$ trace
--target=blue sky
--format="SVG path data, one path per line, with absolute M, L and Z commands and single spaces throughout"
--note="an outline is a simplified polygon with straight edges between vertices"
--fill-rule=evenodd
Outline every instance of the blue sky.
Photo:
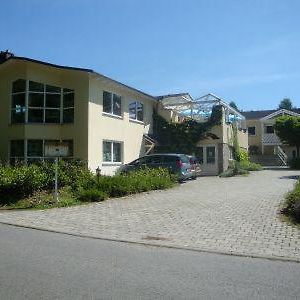
M 291 98 L 295 106 L 300 107 L 300 1 L 296 0 L 273 1 L 261 0 L 181 0 L 97 0 L 11 0 L 1 2 L 0 19 L 0 49 L 11 49 L 17 56 L 23 56 L 58 64 L 89 68 L 132 86 L 154 95 L 182 92 L 188 92 L 196 98 L 210 92 L 222 97 L 227 101 L 234 100 L 242 110 L 269 109 L 276 108 L 283 97 Z

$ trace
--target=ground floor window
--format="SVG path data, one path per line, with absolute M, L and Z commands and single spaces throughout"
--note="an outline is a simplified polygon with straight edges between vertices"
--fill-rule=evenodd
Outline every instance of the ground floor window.
M 196 152 L 195 154 L 201 164 L 215 164 L 216 162 L 216 146 L 200 146 L 202 147 L 198 147 Z
M 206 148 L 206 156 L 207 164 L 215 164 L 215 146 L 210 146 Z
M 121 142 L 109 141 L 103 141 L 103 162 L 118 163 L 122 162 L 122 144 Z
M 195 152 L 197 158 L 198 158 L 200 164 L 203 164 L 204 160 L 203 151 L 204 153 L 203 148 L 204 147 L 198 147 L 197 150 L 196 154 Z
M 68 148 L 68 153 L 67 158 L 73 158 L 73 139 L 64 140 L 60 141 L 61 140 L 55 140 L 33 139 L 29 139 L 27 140 L 10 140 L 10 160 L 11 164 L 15 164 L 19 162 L 23 162 L 30 163 L 40 161 L 51 160 L 54 158 L 45 156 L 45 146 L 49 143 L 58 142 L 62 142 L 66 144 Z

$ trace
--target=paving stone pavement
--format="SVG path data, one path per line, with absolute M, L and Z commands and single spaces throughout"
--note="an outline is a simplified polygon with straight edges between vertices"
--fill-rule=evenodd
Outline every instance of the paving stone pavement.
M 34 211 L 0 211 L 0 222 L 92 237 L 135 242 L 156 245 L 176 247 L 214 252 L 258 257 L 281 258 L 300 261 L 300 230 L 280 220 L 278 213 L 280 205 L 285 193 L 291 190 L 300 171 L 282 170 L 265 170 L 260 172 L 254 172 L 246 177 L 221 178 L 217 177 L 202 177 L 165 191 L 156 191 L 120 198 L 108 200 L 104 202 L 74 207 Z

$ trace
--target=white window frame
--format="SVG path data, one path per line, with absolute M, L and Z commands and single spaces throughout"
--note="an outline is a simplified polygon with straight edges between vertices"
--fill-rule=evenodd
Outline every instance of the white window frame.
M 135 121 L 139 123 L 144 123 L 144 103 L 140 101 L 137 101 L 133 100 L 129 102 L 128 106 L 129 118 L 131 121 Z M 142 110 L 143 116 L 142 120 L 139 120 L 138 117 L 138 112 L 137 107 L 138 109 L 138 104 L 141 104 L 142 106 Z M 131 118 L 130 115 L 129 106 L 132 104 L 134 104 L 135 114 L 135 118 Z
M 116 117 L 117 118 L 123 118 L 123 113 L 122 96 L 118 94 L 105 90 L 103 90 L 102 95 L 102 111 L 103 115 Z M 110 112 L 108 112 L 104 111 L 104 92 L 110 94 Z M 114 102 L 113 104 L 114 98 L 113 100 L 114 96 L 120 97 L 120 114 L 116 114 L 113 112 Z
M 248 126 L 248 128 L 247 126 L 248 136 L 256 136 L 256 126 Z M 253 127 L 255 132 L 254 134 L 249 134 L 249 133 L 248 129 L 251 127 Z
M 264 127 L 264 134 L 274 134 L 275 132 L 274 125 L 272 124 L 266 124 Z M 268 127 L 272 127 L 273 128 L 273 132 L 272 133 L 268 133 L 267 130 Z
M 123 148 L 124 143 L 122 141 L 110 140 L 103 140 L 102 143 L 102 160 L 103 164 L 107 164 L 111 165 L 112 164 L 117 165 L 122 164 L 123 160 L 123 156 L 124 146 Z M 113 161 L 114 153 L 114 144 L 120 144 L 121 148 L 121 154 L 120 161 Z M 104 145 L 105 141 L 106 143 L 110 143 L 110 152 L 111 160 L 109 161 L 105 161 L 104 158 Z
M 42 161 L 49 160 L 53 160 L 53 157 L 51 157 L 45 156 L 45 143 L 51 141 L 61 141 L 59 142 L 69 141 L 71 140 L 73 144 L 72 147 L 73 152 L 72 155 L 70 155 L 63 158 L 70 158 L 68 159 L 74 158 L 74 140 L 73 138 L 65 139 L 62 140 L 58 138 L 59 139 L 42 139 L 30 138 L 28 139 L 13 139 L 9 141 L 9 160 L 14 159 L 20 158 L 22 157 L 12 157 L 11 154 L 11 141 L 14 140 L 20 140 L 24 141 L 24 148 L 23 150 L 24 156 L 21 158 L 23 158 L 25 163 L 26 163 L 31 160 L 37 160 Z M 28 140 L 37 140 L 42 141 L 43 149 L 43 155 L 41 156 L 28 156 Z

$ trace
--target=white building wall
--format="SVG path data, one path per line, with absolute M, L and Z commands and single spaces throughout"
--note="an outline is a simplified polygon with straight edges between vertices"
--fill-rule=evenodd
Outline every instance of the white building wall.
M 121 164 L 119 163 L 108 163 L 103 161 L 103 140 L 122 142 L 122 163 L 127 163 L 143 155 L 144 155 L 144 147 L 143 134 L 149 134 L 152 130 L 152 117 L 155 100 L 152 98 L 119 85 L 107 79 L 91 76 L 90 83 L 90 88 L 88 122 L 88 155 L 89 169 L 94 170 L 99 166 L 102 174 L 109 175 L 113 175 Z M 122 104 L 122 113 L 121 117 L 109 116 L 103 112 L 103 90 L 120 95 Z M 131 120 L 129 118 L 128 104 L 133 100 L 142 102 L 144 106 L 144 121 L 142 122 Z

